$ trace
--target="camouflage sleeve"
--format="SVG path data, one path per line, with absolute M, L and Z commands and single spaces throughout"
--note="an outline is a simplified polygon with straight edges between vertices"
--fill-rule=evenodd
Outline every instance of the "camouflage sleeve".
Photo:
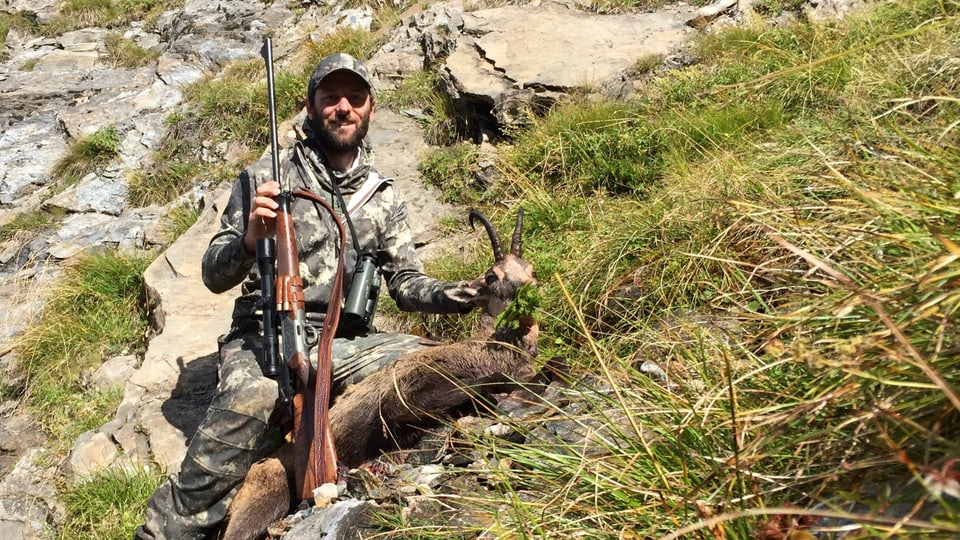
M 416 252 L 408 221 L 406 206 L 402 197 L 396 189 L 388 188 L 385 193 L 392 195 L 392 201 L 388 206 L 390 214 L 387 220 L 386 229 L 381 239 L 380 266 L 385 278 L 389 293 L 400 309 L 406 311 L 417 311 L 429 313 L 462 313 L 471 310 L 473 305 L 463 299 L 458 283 L 444 281 L 427 276 Z
M 246 220 L 252 203 L 251 190 L 252 183 L 248 172 L 243 171 L 234 186 L 221 218 L 220 228 L 212 238 L 202 258 L 202 280 L 206 287 L 214 293 L 220 293 L 228 290 L 243 281 L 256 259 L 255 255 L 247 253 L 242 240 L 246 226 Z

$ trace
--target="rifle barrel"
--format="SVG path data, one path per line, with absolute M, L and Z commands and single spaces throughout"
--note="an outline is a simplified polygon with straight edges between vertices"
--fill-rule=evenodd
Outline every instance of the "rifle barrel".
M 269 118 L 271 141 L 272 169 L 273 179 L 278 182 L 280 181 L 279 165 L 279 156 L 278 133 L 276 111 L 273 60 L 272 45 L 272 41 L 269 37 L 265 39 L 261 52 L 266 64 L 268 95 Z

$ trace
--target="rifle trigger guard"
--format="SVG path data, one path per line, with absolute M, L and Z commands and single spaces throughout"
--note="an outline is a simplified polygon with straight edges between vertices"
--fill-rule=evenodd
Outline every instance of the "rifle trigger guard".
M 306 346 L 308 350 L 312 349 L 316 346 L 319 341 L 320 331 L 317 327 L 311 324 L 304 324 L 304 341 Z

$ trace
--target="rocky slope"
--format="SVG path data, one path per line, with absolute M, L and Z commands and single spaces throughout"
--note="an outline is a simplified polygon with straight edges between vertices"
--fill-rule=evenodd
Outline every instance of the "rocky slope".
M 234 60 L 257 58 L 264 36 L 271 35 L 280 54 L 343 25 L 369 28 L 374 16 L 368 8 L 348 9 L 308 2 L 300 7 L 280 2 L 186 0 L 182 8 L 164 13 L 154 25 L 132 23 L 123 35 L 161 54 L 153 64 L 139 69 L 111 69 L 105 59 L 105 28 L 85 28 L 54 37 L 39 37 L 11 29 L 6 39 L 6 59 L 0 66 L 0 226 L 21 213 L 57 207 L 68 215 L 60 227 L 31 238 L 18 237 L 0 244 L 0 368 L 5 386 L 19 385 L 13 342 L 43 304 L 41 291 L 56 280 L 58 266 L 82 251 L 102 246 L 144 250 L 161 242 L 156 225 L 165 208 L 133 208 L 128 204 L 126 178 L 149 161 L 162 136 L 164 119 L 183 105 L 183 92 L 190 84 L 216 74 Z M 599 15 L 576 6 L 544 1 L 481 9 L 458 2 L 435 4 L 407 15 L 369 62 L 379 90 L 426 66 L 438 66 L 454 99 L 477 113 L 472 123 L 478 143 L 499 127 L 522 122 L 532 109 L 548 105 L 573 88 L 591 87 L 612 97 L 628 97 L 636 87 L 630 70 L 642 57 L 661 55 L 665 68 L 686 62 L 681 48 L 690 37 L 714 24 L 739 20 L 749 3 L 724 0 L 704 10 L 680 2 L 650 13 Z M 198 223 L 151 265 L 145 276 L 155 294 L 162 323 L 144 358 L 109 358 L 92 378 L 98 384 L 124 386 L 124 397 L 113 421 L 82 436 L 62 467 L 43 469 L 34 462 L 43 440 L 15 401 L 0 403 L 0 539 L 46 538 L 60 516 L 52 482 L 63 475 L 84 474 L 107 466 L 155 464 L 174 472 L 215 385 L 216 337 L 228 326 L 232 294 L 212 295 L 199 282 L 199 258 L 214 227 L 226 186 L 200 185 L 184 198 L 205 208 Z M 417 239 L 426 251 L 437 245 L 439 220 L 461 210 L 444 205 L 418 181 L 416 166 L 426 147 L 414 111 L 379 111 L 371 131 L 381 171 L 398 179 L 410 203 Z M 51 168 L 73 140 L 112 125 L 121 134 L 121 160 L 52 197 Z M 48 22 L 57 14 L 58 1 L 2 0 L 2 11 Z M 810 1 L 810 16 L 840 15 L 858 0 Z M 212 160 L 221 159 L 216 141 L 208 141 Z

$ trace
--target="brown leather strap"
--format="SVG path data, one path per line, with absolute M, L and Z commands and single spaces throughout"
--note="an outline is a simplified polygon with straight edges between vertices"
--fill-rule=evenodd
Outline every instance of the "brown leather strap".
M 331 294 L 318 343 L 317 373 L 313 395 L 313 437 L 310 441 L 309 458 L 306 466 L 302 497 L 311 499 L 313 489 L 324 483 L 337 483 L 337 458 L 328 415 L 328 410 L 332 384 L 332 346 L 340 316 L 344 275 L 343 254 L 345 250 L 346 235 L 344 227 L 332 206 L 325 200 L 310 191 L 300 189 L 291 193 L 296 197 L 303 198 L 318 203 L 330 213 L 339 230 L 339 253 L 334 281 L 331 288 Z

